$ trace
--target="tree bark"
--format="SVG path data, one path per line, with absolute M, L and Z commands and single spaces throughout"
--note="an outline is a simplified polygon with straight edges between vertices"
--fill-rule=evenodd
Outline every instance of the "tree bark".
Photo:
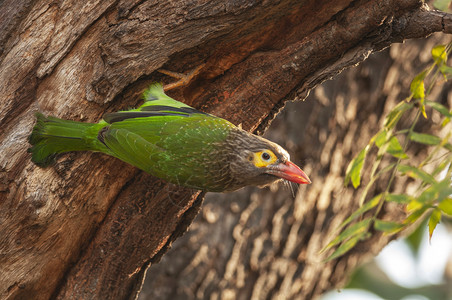
M 287 100 L 304 99 L 314 86 L 344 69 L 365 59 L 371 53 L 408 38 L 424 37 L 435 31 L 451 32 L 450 15 L 430 11 L 417 0 L 359 1 L 245 1 L 180 1 L 157 3 L 150 1 L 67 1 L 63 3 L 44 1 L 7 1 L 0 3 L 0 178 L 0 299 L 127 299 L 135 297 L 148 266 L 159 261 L 175 239 L 184 233 L 201 208 L 203 193 L 172 186 L 111 157 L 94 153 L 73 153 L 62 155 L 53 167 L 41 170 L 30 162 L 27 139 L 33 125 L 35 111 L 67 119 L 97 122 L 103 114 L 139 104 L 141 92 L 150 82 L 168 80 L 155 70 L 163 67 L 175 71 L 185 71 L 205 63 L 199 75 L 190 85 L 172 93 L 174 97 L 204 111 L 223 117 L 248 130 L 262 133 Z M 298 196 L 294 204 L 297 215 L 294 222 L 313 206 L 324 207 L 330 202 L 331 193 L 324 192 L 318 199 L 311 195 L 321 187 L 312 185 L 306 206 Z M 330 278 L 338 278 L 370 249 L 366 243 L 361 251 L 329 265 Z M 302 223 L 307 236 L 327 220 L 327 213 L 305 217 Z M 314 288 L 301 294 L 313 296 L 335 284 L 337 280 L 317 286 L 318 277 L 307 274 L 299 280 L 312 280 Z M 296 250 L 301 260 L 315 251 L 301 243 Z M 320 124 L 307 124 L 306 137 L 315 133 L 315 125 L 325 129 L 328 122 L 319 120 Z M 233 291 L 227 284 L 219 284 L 219 291 L 226 296 Z M 257 210 L 255 200 L 251 207 L 238 203 L 233 209 Z M 282 263 L 275 272 L 296 272 Z M 340 208 L 351 212 L 351 197 Z M 308 157 L 315 149 L 308 146 L 303 152 Z M 334 169 L 335 175 L 343 172 L 339 164 Z M 261 205 L 273 205 L 270 197 Z M 290 206 L 277 211 L 282 216 Z M 289 233 L 285 239 L 293 241 L 294 236 Z M 274 278 L 268 277 L 256 289 Z M 327 137 L 319 145 L 329 145 Z M 238 245 L 231 253 L 241 252 Z M 285 280 L 277 283 L 284 288 Z M 320 232 L 315 239 L 322 240 Z M 265 256 L 271 260 L 271 251 Z

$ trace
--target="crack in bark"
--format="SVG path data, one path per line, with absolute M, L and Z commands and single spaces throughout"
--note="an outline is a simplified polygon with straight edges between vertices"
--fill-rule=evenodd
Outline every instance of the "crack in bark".
M 109 207 L 101 221 L 96 225 L 96 229 L 92 231 L 91 235 L 86 239 L 86 245 L 80 248 L 78 255 L 73 259 L 73 263 L 70 265 L 68 265 L 64 273 L 60 279 L 50 298 L 51 299 L 57 299 L 57 298 L 65 284 L 69 275 L 73 269 L 89 249 L 94 240 L 97 234 L 99 229 L 101 229 L 106 220 L 114 206 L 114 204 L 130 184 L 130 183 L 134 181 L 136 176 L 141 172 L 144 172 L 136 169 L 134 173 L 129 180 L 125 182 L 125 183 L 118 192 L 115 197 L 111 202 L 112 203 Z
M 140 270 L 137 274 L 137 279 L 134 285 L 131 286 L 129 295 L 130 295 L 129 299 L 136 299 L 142 287 L 142 283 L 144 279 L 146 272 L 151 265 L 159 262 L 165 253 L 171 249 L 172 243 L 186 232 L 196 216 L 197 216 L 200 210 L 205 196 L 205 192 L 200 192 L 191 206 L 185 211 L 175 229 L 164 245 L 161 248 L 158 252 L 141 266 Z

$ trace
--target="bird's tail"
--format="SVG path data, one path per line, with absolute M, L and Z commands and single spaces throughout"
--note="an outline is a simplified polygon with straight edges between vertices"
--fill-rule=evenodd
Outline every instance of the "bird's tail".
M 36 113 L 37 122 L 29 138 L 29 142 L 33 146 L 27 150 L 32 153 L 32 161 L 42 167 L 48 166 L 52 161 L 54 156 L 59 153 L 73 151 L 83 151 L 87 150 L 96 151 L 102 151 L 103 145 L 97 139 L 97 133 L 99 124 L 85 123 L 61 119 L 53 117 L 46 117 L 40 113 Z

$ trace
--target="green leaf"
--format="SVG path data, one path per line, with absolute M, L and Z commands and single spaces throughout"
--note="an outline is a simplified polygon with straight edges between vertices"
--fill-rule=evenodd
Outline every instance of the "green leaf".
M 431 53 L 435 63 L 439 69 L 439 70 L 443 75 L 445 79 L 446 80 L 447 80 L 448 76 L 452 75 L 452 68 L 448 66 L 447 65 L 447 56 L 448 54 L 445 45 L 438 45 L 433 48 Z M 446 0 L 449 2 L 450 4 L 450 0 Z
M 451 112 L 443 105 L 437 102 L 433 101 L 425 101 L 425 103 L 426 105 L 431 107 L 440 113 L 444 116 L 450 118 L 452 117 L 452 116 Z
M 447 215 L 452 216 L 452 198 L 446 198 L 438 204 L 438 208 L 444 213 Z
M 389 146 L 387 150 L 388 153 L 397 158 L 403 159 L 407 159 L 408 157 L 408 156 L 404 151 L 398 140 L 394 135 L 390 140 L 389 142 Z
M 348 252 L 351 249 L 361 240 L 363 240 L 369 237 L 370 235 L 369 233 L 365 232 L 362 233 L 353 237 L 342 244 L 325 260 L 329 261 L 341 256 Z
M 444 76 L 447 81 L 447 76 L 451 76 L 452 74 L 452 67 L 450 67 L 446 65 L 441 65 L 439 68 L 440 71 Z
M 441 218 L 441 211 L 438 209 L 434 209 L 431 214 L 428 222 L 429 232 L 429 240 L 431 243 L 431 238 L 434 230 L 439 222 Z
M 396 105 L 388 114 L 385 119 L 384 123 L 384 127 L 388 129 L 390 129 L 394 128 L 405 111 L 409 110 L 413 107 L 413 103 L 407 103 L 406 101 L 402 101 Z
M 420 194 L 418 198 L 411 202 L 407 207 L 407 209 L 414 210 L 421 206 L 430 207 L 436 202 L 440 203 L 441 202 L 452 194 L 452 188 L 450 179 L 446 178 L 440 182 L 436 182 L 426 189 Z
M 377 219 L 376 219 L 374 223 L 374 229 L 380 231 L 382 231 L 388 234 L 393 234 L 398 232 L 402 230 L 406 225 L 394 222 L 389 221 L 385 221 Z
M 383 174 L 394 169 L 394 167 L 398 164 L 396 163 L 392 163 L 386 166 L 378 172 L 378 176 L 379 175 Z
M 437 183 L 436 182 L 436 181 L 433 176 L 432 176 L 424 171 L 415 167 L 407 165 L 402 165 L 402 164 L 398 166 L 398 170 L 403 174 L 415 179 L 420 179 L 425 182 L 431 184 Z
M 434 60 L 435 64 L 439 66 L 444 65 L 447 61 L 447 56 L 446 47 L 443 45 L 438 45 L 434 47 L 431 52 Z
M 443 171 L 447 168 L 449 169 L 451 166 L 452 157 L 452 153 L 451 153 L 445 158 L 447 159 L 442 160 L 437 166 L 432 173 L 433 176 L 435 176 Z M 450 151 L 452 151 L 451 149 Z
M 440 202 L 449 197 L 450 194 L 452 194 L 452 188 L 450 180 L 451 179 L 446 177 L 442 181 L 438 182 L 436 182 L 431 186 L 424 191 L 419 197 L 419 199 L 424 201 L 425 202 L 428 200 L 436 201 Z M 424 199 L 423 195 L 425 192 L 427 195 Z
M 355 219 L 371 209 L 377 206 L 383 194 L 380 194 L 374 197 L 363 205 L 345 220 L 339 227 L 340 228 L 342 228 L 348 224 Z
M 383 130 L 375 136 L 375 144 L 378 148 L 382 149 L 382 147 L 388 143 L 386 148 L 382 150 L 398 158 L 404 159 L 408 158 L 408 157 L 401 146 L 398 140 L 395 136 L 390 136 L 390 135 L 387 130 Z M 388 141 L 389 138 L 389 143 Z
M 412 224 L 418 220 L 424 213 L 427 209 L 427 207 L 422 207 L 422 208 L 411 213 L 403 222 L 403 224 L 407 225 Z
M 388 132 L 387 130 L 382 130 L 382 131 L 378 133 L 375 137 L 375 145 L 380 148 L 381 147 L 385 144 L 387 140 Z
M 346 240 L 355 236 L 360 235 L 363 233 L 367 233 L 369 225 L 371 221 L 371 219 L 365 219 L 352 225 L 345 230 L 330 242 L 326 247 L 321 250 L 321 252 L 323 252 L 336 245 Z
M 345 185 L 348 185 L 350 178 L 355 189 L 360 185 L 361 176 L 361 172 L 364 164 L 365 157 L 370 148 L 370 145 L 368 145 L 363 149 L 361 150 L 357 157 L 354 158 L 350 163 L 347 168 L 345 180 Z
M 406 209 L 408 212 L 412 212 L 417 211 L 421 209 L 426 208 L 424 209 L 430 208 L 431 205 L 425 201 L 420 201 L 417 199 L 412 199 L 414 200 L 410 201 L 406 207 Z
M 448 8 L 450 4 L 450 0 L 436 0 L 433 2 L 433 6 L 437 9 L 446 12 L 448 11 Z
M 448 198 L 452 193 L 452 189 L 451 182 L 450 178 L 446 177 L 442 181 L 438 182 L 431 187 L 434 190 L 435 194 L 435 200 L 439 202 L 441 202 Z
M 433 135 L 420 133 L 415 132 L 411 132 L 411 133 L 409 136 L 410 140 L 420 143 L 428 145 L 437 145 L 441 143 L 441 139 L 438 137 Z
M 452 153 L 452 144 L 448 143 L 444 144 L 443 147 L 449 151 L 451 151 Z
M 410 86 L 410 90 L 412 94 L 412 97 L 416 99 L 424 99 L 425 97 L 425 91 L 424 80 L 427 74 L 427 71 L 423 71 L 416 76 L 415 77 L 412 81 Z
M 425 106 L 425 100 L 426 99 L 422 98 L 419 103 L 419 109 L 420 109 L 422 114 L 425 119 L 427 119 L 428 118 L 426 113 Z
M 386 201 L 390 202 L 394 202 L 400 204 L 406 204 L 412 201 L 413 199 L 414 198 L 410 196 L 405 194 L 387 194 L 386 197 Z

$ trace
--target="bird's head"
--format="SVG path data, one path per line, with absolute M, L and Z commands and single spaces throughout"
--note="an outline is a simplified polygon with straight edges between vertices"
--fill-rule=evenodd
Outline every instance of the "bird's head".
M 300 184 L 310 184 L 311 182 L 308 176 L 296 165 L 290 161 L 290 157 L 287 151 L 277 144 L 263 138 L 242 130 L 237 130 L 229 140 L 231 144 L 230 159 L 230 168 L 233 178 L 237 181 L 241 181 L 242 186 L 250 185 L 263 186 L 270 184 L 278 180 L 283 179 Z

